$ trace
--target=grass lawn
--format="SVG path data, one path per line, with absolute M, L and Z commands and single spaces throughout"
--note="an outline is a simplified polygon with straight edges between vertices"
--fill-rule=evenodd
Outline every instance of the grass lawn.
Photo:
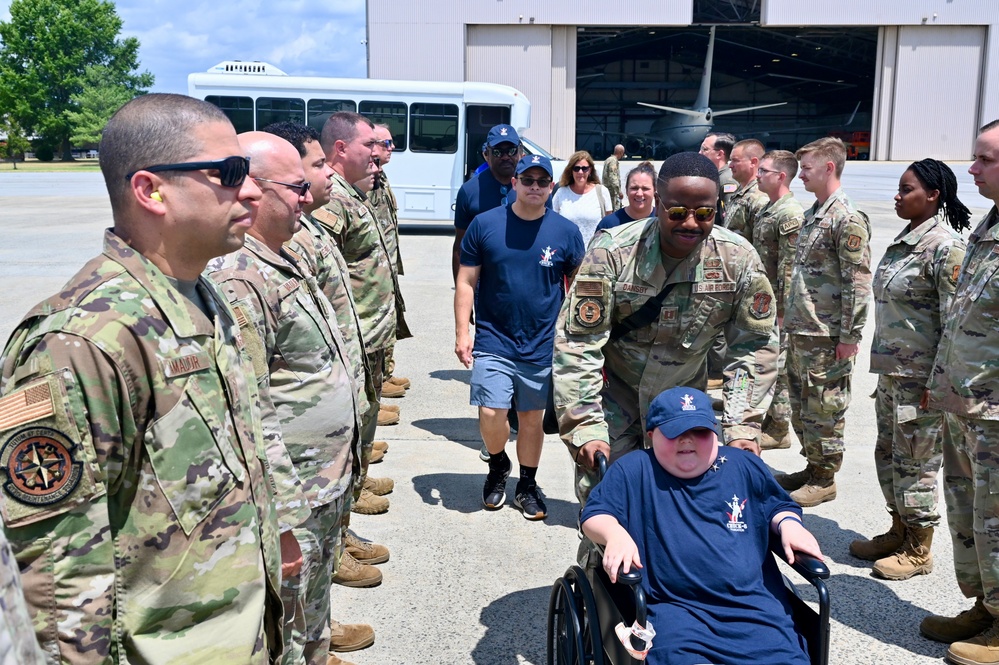
M 67 172 L 90 171 L 99 171 L 98 159 L 80 159 L 69 162 L 56 161 L 46 162 L 31 159 L 26 161 L 17 163 L 17 172 Z M 0 161 L 0 172 L 14 172 L 13 164 L 8 161 Z

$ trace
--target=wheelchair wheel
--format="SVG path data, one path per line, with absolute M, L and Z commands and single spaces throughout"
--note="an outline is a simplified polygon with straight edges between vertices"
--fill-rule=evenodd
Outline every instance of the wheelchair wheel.
M 588 581 L 583 571 L 577 566 L 573 566 L 553 586 L 549 604 L 548 623 L 548 665 L 604 665 L 604 656 L 602 642 L 594 597 Z

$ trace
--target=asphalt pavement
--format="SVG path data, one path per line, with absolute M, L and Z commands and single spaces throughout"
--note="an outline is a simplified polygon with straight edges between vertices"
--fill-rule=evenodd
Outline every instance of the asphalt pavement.
M 477 458 L 480 444 L 475 409 L 468 404 L 469 374 L 454 356 L 450 236 L 406 234 L 400 243 L 407 273 L 399 280 L 408 304 L 407 319 L 416 337 L 397 345 L 398 373 L 413 380 L 406 397 L 392 401 L 401 407 L 402 424 L 377 431 L 391 445 L 384 462 L 371 466 L 371 475 L 392 477 L 396 483 L 387 515 L 354 517 L 353 526 L 361 536 L 388 545 L 393 555 L 382 567 L 384 582 L 374 589 L 333 588 L 334 615 L 342 622 L 366 622 L 376 626 L 375 646 L 342 657 L 359 665 L 414 664 L 539 665 L 545 662 L 545 621 L 550 584 L 571 564 L 578 544 L 570 457 L 557 437 L 547 437 L 538 477 L 551 513 L 545 522 L 529 523 L 510 504 L 495 513 L 481 509 L 481 489 L 487 466 Z M 958 590 L 953 572 L 950 540 L 945 528 L 940 529 L 933 546 L 936 568 L 932 574 L 901 582 L 887 582 L 870 576 L 870 564 L 850 557 L 847 548 L 852 539 L 882 532 L 890 524 L 872 466 L 876 430 L 872 394 L 877 380 L 869 371 L 871 314 L 854 377 L 854 393 L 846 424 L 847 451 L 835 501 L 805 511 L 805 524 L 817 536 L 831 570 L 832 626 L 831 663 L 937 663 L 946 647 L 919 637 L 918 622 L 929 613 L 955 613 L 970 606 Z M 42 174 L 1 172 L 0 181 L 0 334 L 5 340 L 16 323 L 35 303 L 55 292 L 88 259 L 101 250 L 101 230 L 111 225 L 110 209 L 100 174 Z M 891 199 L 905 163 L 848 163 L 843 185 L 873 220 L 872 254 L 876 263 L 904 223 L 894 216 Z M 962 164 L 953 164 L 960 177 L 960 194 L 979 220 L 989 203 L 975 192 Z M 777 471 L 796 471 L 805 464 L 796 449 L 766 452 L 763 459 Z M 731 560 L 717 562 L 718 575 L 742 562 Z M 813 199 L 798 186 L 795 193 L 807 205 Z

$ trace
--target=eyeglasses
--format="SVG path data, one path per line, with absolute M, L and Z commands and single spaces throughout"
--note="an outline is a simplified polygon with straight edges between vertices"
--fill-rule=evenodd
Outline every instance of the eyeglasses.
M 393 140 L 391 139 L 386 139 L 378 141 L 387 149 L 392 149 L 395 145 Z
M 757 170 L 757 174 L 760 175 L 766 174 L 781 173 L 781 171 L 775 170 L 766 169 L 762 168 L 758 168 Z
M 309 190 L 312 182 L 294 183 L 289 183 L 258 177 L 254 177 L 253 180 L 260 182 L 267 182 L 280 185 L 285 186 L 293 190 L 297 190 L 299 198 L 304 198 L 306 194 Z
M 518 179 L 525 187 L 531 187 L 536 184 L 542 188 L 548 187 L 553 181 L 552 179 L 543 177 L 537 178 L 526 176 L 519 176 Z
M 665 209 L 668 219 L 672 221 L 684 221 L 692 213 L 697 222 L 705 222 L 713 218 L 717 209 L 710 207 L 705 206 L 694 209 L 683 206 L 673 206 Z
M 219 171 L 220 183 L 223 187 L 236 188 L 242 185 L 249 172 L 249 158 L 242 156 L 231 156 L 221 160 L 154 165 L 140 169 L 124 175 L 127 182 L 139 171 L 157 172 L 170 171 L 214 170 Z
M 506 149 L 492 148 L 491 153 L 494 158 L 500 158 L 506 156 L 512 157 L 516 156 L 520 149 L 520 146 L 516 146 Z
M 591 168 L 590 166 L 575 166 L 571 168 L 575 172 L 588 172 L 592 169 Z

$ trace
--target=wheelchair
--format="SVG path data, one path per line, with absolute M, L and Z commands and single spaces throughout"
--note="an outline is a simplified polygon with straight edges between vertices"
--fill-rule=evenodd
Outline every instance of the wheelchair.
M 618 582 L 613 584 L 601 566 L 585 572 L 579 565 L 573 565 L 553 584 L 549 600 L 547 624 L 547 665 L 640 665 L 641 661 L 632 657 L 617 638 L 614 627 L 620 622 L 629 627 L 637 620 L 641 625 L 646 625 L 646 603 L 640 570 L 633 569 L 628 573 L 618 572 Z M 784 579 L 796 632 L 806 637 L 811 665 L 827 665 L 829 652 L 830 604 L 826 580 L 831 575 L 828 567 L 820 560 L 797 552 L 791 568 L 815 588 L 817 595 L 817 612 L 800 597 L 794 585 L 785 574 Z M 771 537 L 770 548 L 772 555 L 787 563 L 779 538 Z M 645 650 L 645 642 L 637 636 L 631 636 L 632 648 L 636 651 Z M 598 479 L 606 472 L 607 460 L 598 454 Z M 664 629 L 657 639 L 669 639 Z

